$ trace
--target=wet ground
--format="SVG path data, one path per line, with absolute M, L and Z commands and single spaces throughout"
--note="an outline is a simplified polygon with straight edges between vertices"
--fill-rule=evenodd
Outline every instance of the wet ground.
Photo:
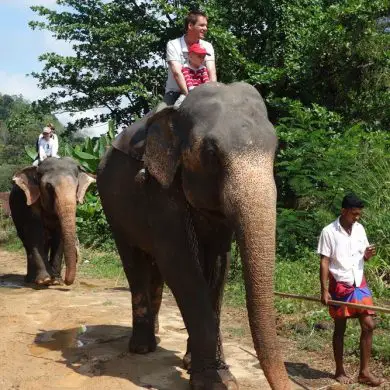
M 127 344 L 131 333 L 130 296 L 126 288 L 113 286 L 115 282 L 108 280 L 79 279 L 72 287 L 58 286 L 42 289 L 35 289 L 22 283 L 25 270 L 24 257 L 19 254 L 0 251 L 0 390 L 77 389 L 93 390 L 114 389 L 118 390 L 139 389 L 180 390 L 189 389 L 188 375 L 181 367 L 181 360 L 185 350 L 187 334 L 178 309 L 169 297 L 164 299 L 160 319 L 159 345 L 156 352 L 146 355 L 135 355 L 127 352 Z M 235 340 L 229 339 L 224 343 L 227 360 L 240 384 L 240 390 L 269 389 L 267 383 L 252 349 L 240 346 Z
M 171 295 L 165 294 L 161 310 L 160 321 L 159 344 L 156 352 L 146 355 L 128 354 L 127 347 L 131 329 L 130 295 L 125 286 L 117 286 L 118 281 L 86 278 L 79 275 L 75 284 L 70 287 L 60 286 L 38 289 L 24 285 L 25 261 L 23 254 L 6 252 L 0 249 L 0 390 L 64 390 L 71 389 L 94 390 L 132 390 L 136 389 L 189 390 L 188 375 L 183 369 L 181 361 L 185 351 L 187 334 L 179 312 Z M 241 390 L 265 390 L 269 388 L 255 355 L 250 338 L 246 310 L 224 307 L 222 314 L 222 329 L 226 359 L 239 382 Z M 335 390 L 364 388 L 356 385 L 342 386 L 332 379 L 333 363 L 331 349 L 318 353 L 300 350 L 293 340 L 279 338 L 293 389 Z

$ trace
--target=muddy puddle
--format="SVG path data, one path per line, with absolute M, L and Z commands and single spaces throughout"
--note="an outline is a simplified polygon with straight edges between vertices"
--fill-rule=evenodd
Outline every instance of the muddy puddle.
M 49 351 L 63 351 L 67 349 L 77 349 L 95 344 L 100 344 L 127 338 L 129 334 L 121 330 L 116 331 L 113 328 L 109 333 L 104 331 L 104 327 L 100 327 L 84 325 L 80 325 L 80 326 L 72 328 L 60 330 L 41 331 L 36 337 L 33 344 L 29 346 L 30 351 L 33 355 L 38 356 L 48 352 Z
M 69 348 L 78 348 L 82 347 L 88 343 L 92 343 L 95 341 L 93 340 L 84 339 L 81 337 L 87 333 L 87 328 L 85 325 L 81 325 L 80 327 L 56 331 L 49 331 L 38 334 L 33 345 L 30 346 L 30 350 L 33 355 L 40 355 L 47 352 L 47 350 L 57 350 L 55 351 L 63 350 Z

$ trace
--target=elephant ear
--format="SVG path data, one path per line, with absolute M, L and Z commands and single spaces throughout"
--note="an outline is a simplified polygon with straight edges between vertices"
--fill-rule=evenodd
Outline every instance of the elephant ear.
M 84 172 L 80 171 L 78 177 L 78 185 L 76 197 L 77 197 L 77 201 L 81 204 L 83 203 L 85 194 L 90 184 L 96 182 L 96 179 L 91 175 Z
M 26 196 L 27 205 L 29 206 L 33 204 L 38 200 L 40 196 L 40 192 L 39 181 L 37 173 L 37 167 L 33 166 L 34 167 L 28 167 L 17 173 L 13 176 L 13 182 L 19 187 L 23 190 Z
M 162 186 L 166 188 L 170 186 L 173 180 L 180 161 L 180 144 L 179 137 L 174 133 L 173 122 L 174 116 L 178 115 L 176 109 L 170 106 L 165 108 L 152 116 L 147 123 L 147 139 L 144 160 L 146 166 L 149 172 Z

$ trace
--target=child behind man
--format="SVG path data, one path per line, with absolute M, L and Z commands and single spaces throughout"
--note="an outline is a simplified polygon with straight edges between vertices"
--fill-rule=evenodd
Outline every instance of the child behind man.
M 206 55 L 210 55 L 199 43 L 195 43 L 190 46 L 189 50 L 188 61 L 189 63 L 184 65 L 182 68 L 182 72 L 184 76 L 186 82 L 187 90 L 187 94 L 181 94 L 175 103 L 174 107 L 178 108 L 181 104 L 190 91 L 197 86 L 209 82 L 209 77 L 207 68 L 203 65 Z

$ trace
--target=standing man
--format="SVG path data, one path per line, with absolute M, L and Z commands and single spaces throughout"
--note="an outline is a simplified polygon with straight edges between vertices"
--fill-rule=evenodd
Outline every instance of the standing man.
M 206 14 L 201 11 L 190 11 L 185 20 L 185 34 L 181 37 L 168 42 L 166 52 L 166 60 L 168 63 L 168 78 L 166 84 L 164 99 L 165 104 L 172 106 L 181 94 L 186 95 L 189 93 L 184 76 L 182 72 L 182 66 L 188 63 L 189 49 L 193 43 L 198 43 L 209 54 L 205 59 L 205 65 L 208 71 L 210 81 L 217 81 L 216 74 L 214 50 L 212 44 L 203 40 L 207 31 L 208 19 Z
M 364 204 L 356 195 L 351 194 L 344 197 L 342 204 L 341 215 L 333 222 L 323 229 L 319 240 L 318 249 L 321 261 L 320 267 L 321 299 L 322 303 L 327 305 L 330 299 L 368 305 L 372 305 L 372 296 L 364 276 L 364 262 L 369 260 L 376 252 L 374 245 L 369 245 L 364 228 L 359 222 Z M 344 336 L 346 328 L 347 318 L 358 318 L 361 326 L 360 349 L 360 368 L 357 382 L 376 387 L 383 383 L 383 379 L 375 377 L 369 370 L 369 362 L 372 346 L 373 331 L 375 326 L 373 318 L 374 311 L 363 309 L 356 309 L 343 306 L 329 306 L 329 313 L 334 320 L 333 349 L 336 366 L 335 379 L 339 382 L 345 384 L 353 383 L 353 379 L 346 375 L 343 364 Z

